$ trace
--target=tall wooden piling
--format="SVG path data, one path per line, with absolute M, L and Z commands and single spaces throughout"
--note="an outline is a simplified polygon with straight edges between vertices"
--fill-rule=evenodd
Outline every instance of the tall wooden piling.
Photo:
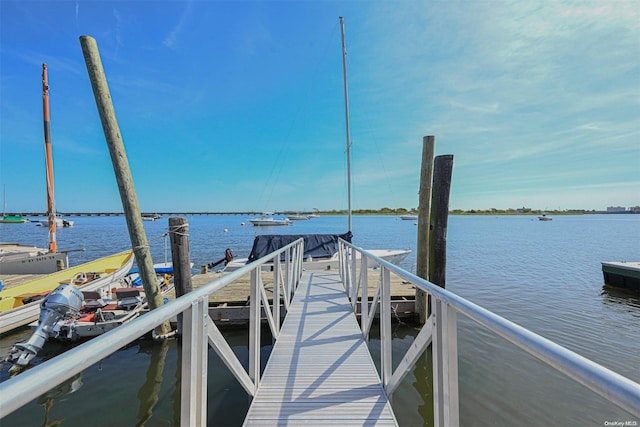
M 89 36 L 81 36 L 80 41 L 86 65 L 101 121 L 112 161 L 134 254 L 149 306 L 152 310 L 162 305 L 163 301 L 158 284 L 137 198 L 123 142 L 117 121 L 106 78 L 95 39 Z M 156 327 L 155 334 L 161 336 L 167 335 L 172 330 L 168 321 Z
M 176 298 L 184 295 L 192 291 L 193 287 L 190 265 L 189 232 L 188 222 L 186 218 L 172 217 L 169 220 L 169 229 L 171 250 Z M 182 334 L 182 314 L 178 314 L 178 333 Z
M 442 155 L 434 158 L 432 195 L 430 213 L 431 223 L 429 234 L 429 264 L 428 268 L 429 274 L 429 281 L 445 289 L 446 279 L 446 241 L 448 221 L 449 201 L 453 164 L 453 155 Z
M 422 162 L 421 167 L 418 214 L 417 247 L 417 256 L 416 275 L 426 280 L 429 278 L 429 248 L 430 210 L 433 176 L 433 165 L 435 149 L 435 136 L 424 136 L 423 141 Z M 419 289 L 416 289 L 415 304 L 415 310 L 417 321 L 421 324 L 425 324 L 428 314 L 428 307 L 427 294 Z

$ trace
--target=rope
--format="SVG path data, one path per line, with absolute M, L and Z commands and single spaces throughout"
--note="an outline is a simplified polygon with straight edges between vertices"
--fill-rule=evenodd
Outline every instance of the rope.
M 189 233 L 180 232 L 177 230 L 180 230 L 184 228 L 188 228 L 188 223 L 184 224 L 183 225 L 170 227 L 169 231 L 165 234 L 172 234 L 182 236 L 189 236 Z
M 155 328 L 152 332 L 152 336 L 154 340 L 165 340 L 170 339 L 176 336 L 178 331 L 177 330 L 173 330 L 166 334 L 157 334 L 155 330 Z

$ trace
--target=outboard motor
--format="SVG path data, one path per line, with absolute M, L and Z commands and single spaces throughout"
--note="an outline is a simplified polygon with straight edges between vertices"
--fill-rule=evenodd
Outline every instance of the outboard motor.
M 230 261 L 234 260 L 234 255 L 231 249 L 227 248 L 224 254 L 224 258 L 220 259 L 220 260 L 207 264 L 207 268 L 211 269 L 224 262 L 225 267 Z
M 62 284 L 45 297 L 40 305 L 40 313 L 38 326 L 28 341 L 14 345 L 14 350 L 10 356 L 10 361 L 18 360 L 14 363 L 20 367 L 26 367 L 30 362 L 42 348 L 52 332 L 54 326 L 58 320 L 67 316 L 78 315 L 84 300 L 82 292 L 77 288 L 70 284 Z

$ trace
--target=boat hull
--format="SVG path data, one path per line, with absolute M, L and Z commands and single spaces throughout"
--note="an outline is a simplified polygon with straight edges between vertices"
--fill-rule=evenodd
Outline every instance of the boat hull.
M 26 223 L 30 220 L 19 215 L 8 215 L 0 218 L 0 223 L 7 223 L 9 224 Z
M 46 249 L 13 244 L 0 244 L 0 274 L 50 274 L 65 269 L 68 265 L 68 257 L 66 252 L 51 253 Z
M 64 228 L 71 227 L 74 225 L 74 221 L 61 218 L 56 218 L 56 226 Z M 38 226 L 43 226 L 48 227 L 49 225 L 49 220 L 47 219 L 48 220 L 43 220 L 31 221 L 33 222 Z
M 134 259 L 132 251 L 128 251 L 106 257 L 74 267 L 38 278 L 18 286 L 0 291 L 0 335 L 7 332 L 30 323 L 39 317 L 41 301 L 37 300 L 22 305 L 23 295 L 42 293 L 53 290 L 62 282 L 69 281 L 79 273 L 86 272 L 99 273 L 100 277 L 94 279 L 79 287 L 83 291 L 98 291 L 104 288 L 109 288 L 127 275 L 132 266 Z
M 255 226 L 286 226 L 291 224 L 291 221 L 287 220 L 282 220 L 256 219 L 250 219 L 249 221 Z
M 416 215 L 402 215 L 401 214 L 400 219 L 405 220 L 418 220 L 418 216 Z

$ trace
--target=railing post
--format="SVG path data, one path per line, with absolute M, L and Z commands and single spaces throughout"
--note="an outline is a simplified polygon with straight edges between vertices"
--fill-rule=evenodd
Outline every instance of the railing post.
M 344 258 L 344 269 L 342 277 L 346 292 L 348 297 L 351 298 L 351 282 L 350 284 L 351 276 L 350 269 L 351 265 L 350 261 L 352 253 L 352 249 L 348 247 L 345 247 Z
M 257 389 L 260 379 L 260 339 L 261 317 L 261 309 L 260 292 L 258 288 L 260 282 L 259 277 L 261 273 L 261 267 L 259 266 L 251 271 L 250 290 L 250 308 L 249 331 L 249 376 Z
M 434 309 L 432 314 L 435 318 L 434 330 L 432 344 L 433 374 L 434 420 L 434 426 L 458 427 L 459 423 L 458 378 L 457 343 L 457 326 L 455 310 L 449 309 L 448 305 L 439 298 L 433 298 Z
M 449 427 L 456 427 L 459 425 L 458 372 L 457 332 L 457 316 L 456 311 L 447 304 L 443 303 L 442 308 L 444 318 L 443 333 L 443 350 L 447 353 L 443 359 L 444 367 L 443 371 L 444 375 L 443 387 L 445 388 L 444 393 L 445 405 L 447 409 L 444 419 L 445 425 Z
M 299 283 L 303 273 L 304 250 L 304 239 L 300 244 L 300 250 L 298 268 L 298 276 L 296 282 L 296 288 Z
M 369 308 L 368 303 L 368 257 L 362 254 L 361 258 L 360 269 L 360 278 L 362 292 L 361 293 L 361 329 L 363 332 L 365 341 L 369 341 L 369 334 L 365 333 L 368 323 Z
M 344 278 L 344 271 L 345 267 L 344 265 L 346 261 L 344 254 L 345 254 L 346 248 L 345 250 L 345 245 L 341 242 L 339 242 L 339 248 L 338 252 L 339 262 L 339 275 L 344 284 L 345 283 Z
M 392 375 L 391 322 L 390 289 L 390 271 L 385 267 L 381 265 L 381 290 L 380 313 L 380 329 L 381 351 L 381 377 L 383 385 L 386 389 Z
M 292 266 L 292 262 L 290 258 L 291 253 L 289 249 L 286 254 L 285 261 L 285 281 L 286 291 L 290 302 L 291 301 L 293 292 L 292 279 L 292 274 L 291 270 Z
M 352 306 L 355 311 L 357 303 L 358 293 L 357 278 L 356 280 L 357 274 L 357 251 L 353 248 L 351 248 L 351 274 L 350 278 L 352 301 Z M 365 255 L 361 255 L 362 258 Z
M 276 337 L 279 333 L 280 329 L 280 280 L 281 260 L 279 254 L 274 261 L 273 289 L 273 314 L 276 331 Z
M 432 340 L 432 377 L 434 417 L 434 427 L 445 427 L 444 422 L 444 400 L 442 396 L 443 391 L 442 378 L 443 374 L 442 369 L 442 317 L 441 300 L 432 296 L 431 298 L 432 310 L 430 315 L 434 320 L 434 324 Z
M 203 296 L 191 303 L 191 308 L 183 313 L 183 324 L 184 328 L 182 342 L 182 365 L 181 388 L 182 392 L 181 401 L 181 425 L 198 426 L 205 426 L 207 422 L 207 356 L 208 344 L 206 322 L 208 299 Z

